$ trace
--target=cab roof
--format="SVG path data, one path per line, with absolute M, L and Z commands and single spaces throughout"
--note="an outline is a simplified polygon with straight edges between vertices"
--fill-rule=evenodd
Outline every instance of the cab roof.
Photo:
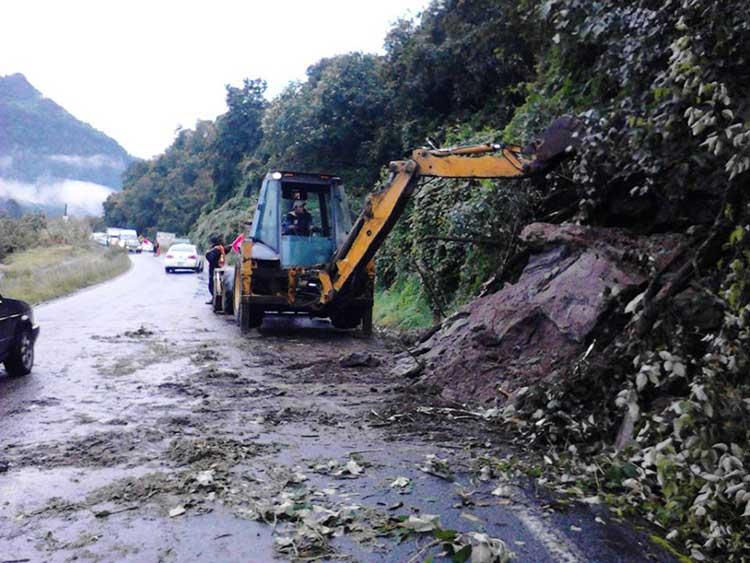
M 306 183 L 313 183 L 328 184 L 330 183 L 341 184 L 341 178 L 335 175 L 293 171 L 283 171 L 279 170 L 268 172 L 265 179 L 273 179 L 282 180 L 283 182 Z M 277 175 L 281 175 L 280 179 Z

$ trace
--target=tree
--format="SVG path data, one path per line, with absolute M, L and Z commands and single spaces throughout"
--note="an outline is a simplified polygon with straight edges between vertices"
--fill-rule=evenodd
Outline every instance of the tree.
M 241 88 L 226 86 L 227 94 L 226 99 L 228 111 L 217 119 L 216 128 L 217 132 L 214 147 L 216 154 L 213 165 L 212 178 L 215 185 L 215 203 L 219 205 L 231 197 L 243 176 L 238 166 L 245 155 L 253 152 L 259 145 L 263 137 L 261 122 L 268 103 L 264 97 L 267 85 L 265 81 L 258 79 L 245 79 Z

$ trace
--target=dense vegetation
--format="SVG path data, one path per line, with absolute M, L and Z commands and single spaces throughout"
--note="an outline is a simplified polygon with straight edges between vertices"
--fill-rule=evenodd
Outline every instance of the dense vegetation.
M 0 217 L 0 263 L 12 254 L 40 246 L 66 245 L 87 244 L 92 230 L 92 219 L 76 219 L 65 222 L 61 219 L 48 220 L 44 214 L 26 214 L 19 218 Z
M 750 210 L 748 206 L 750 136 L 748 95 L 750 28 L 745 2 L 738 0 L 645 0 L 592 3 L 575 0 L 449 0 L 433 3 L 418 22 L 398 21 L 386 38 L 384 57 L 354 53 L 323 60 L 310 67 L 305 82 L 291 84 L 275 100 L 263 101 L 263 83 L 254 79 L 228 91 L 229 111 L 214 124 L 198 125 L 216 133 L 196 150 L 181 134 L 164 156 L 130 169 L 124 193 L 109 200 L 106 217 L 149 227 L 176 225 L 205 237 L 210 231 L 233 230 L 250 212 L 252 194 L 265 170 L 277 167 L 336 171 L 359 198 L 380 179 L 381 166 L 428 138 L 439 144 L 495 140 L 530 142 L 552 118 L 569 113 L 580 119 L 582 144 L 576 159 L 538 185 L 527 182 L 432 182 L 420 191 L 379 257 L 379 284 L 390 289 L 391 310 L 401 309 L 398 292 L 427 304 L 436 316 L 448 314 L 465 301 L 512 278 L 521 226 L 535 220 L 627 228 L 637 234 L 672 232 L 684 234 L 685 244 L 669 271 L 655 272 L 649 286 L 636 303 L 613 309 L 616 329 L 603 332 L 587 361 L 571 367 L 570 373 L 530 392 L 518 406 L 517 417 L 550 411 L 532 436 L 555 452 L 585 453 L 584 469 L 594 456 L 607 475 L 587 485 L 635 509 L 663 527 L 667 536 L 699 560 L 720 555 L 731 561 L 750 558 L 746 532 L 750 510 L 750 382 Z M 609 450 L 625 411 L 635 420 L 635 448 L 620 453 Z M 674 314 L 675 299 L 695 299 L 714 319 L 697 324 Z M 193 198 L 189 218 L 180 215 L 172 194 Z M 425 319 L 423 307 L 413 313 Z

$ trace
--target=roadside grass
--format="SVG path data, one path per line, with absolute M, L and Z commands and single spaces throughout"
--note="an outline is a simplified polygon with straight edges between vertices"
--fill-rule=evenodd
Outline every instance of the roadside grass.
M 86 243 L 81 245 L 65 245 L 43 246 L 12 254 L 0 265 L 0 294 L 35 304 L 53 299 L 106 280 L 124 272 L 131 266 L 126 252 L 118 248 L 106 248 L 94 244 Z
M 427 328 L 433 326 L 433 316 L 418 281 L 414 278 L 409 278 L 405 280 L 399 280 L 389 288 L 376 291 L 373 317 L 376 324 L 389 328 L 404 330 Z

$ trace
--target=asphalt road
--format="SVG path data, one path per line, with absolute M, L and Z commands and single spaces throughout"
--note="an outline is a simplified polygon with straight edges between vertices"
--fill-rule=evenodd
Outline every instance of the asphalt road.
M 507 479 L 500 471 L 480 471 L 486 461 L 508 453 L 498 437 L 448 422 L 421 428 L 383 414 L 420 398 L 416 391 L 390 374 L 396 344 L 333 330 L 326 322 L 270 318 L 261 330 L 242 338 L 230 318 L 213 315 L 206 304 L 205 274 L 165 274 L 160 258 L 138 254 L 130 271 L 117 279 L 36 308 L 36 317 L 41 327 L 35 371 L 25 378 L 10 378 L 0 369 L 0 561 L 269 561 L 312 543 L 324 560 L 346 557 L 359 561 L 420 561 L 439 551 L 428 534 L 415 534 L 397 542 L 397 516 L 437 514 L 444 529 L 482 532 L 505 541 L 520 562 L 672 560 L 649 542 L 647 534 L 617 521 L 601 506 L 575 506 L 563 511 L 552 509 L 549 497 L 522 478 Z M 328 508 L 338 516 L 324 523 L 346 533 L 332 539 L 320 526 L 313 528 L 325 539 L 318 544 L 298 534 L 300 521 L 288 523 L 291 512 L 303 506 Z M 418 469 L 431 454 L 445 460 L 453 474 L 447 480 Z M 378 358 L 380 365 L 341 368 L 338 360 L 355 351 Z M 285 553 L 274 552 L 274 540 L 291 537 L 297 543 Z M 489 494 L 500 483 L 509 487 L 502 497 Z M 404 489 L 390 485 L 399 476 L 410 480 Z M 345 508 L 355 516 L 337 521 Z M 291 498 L 295 508 L 278 507 Z

